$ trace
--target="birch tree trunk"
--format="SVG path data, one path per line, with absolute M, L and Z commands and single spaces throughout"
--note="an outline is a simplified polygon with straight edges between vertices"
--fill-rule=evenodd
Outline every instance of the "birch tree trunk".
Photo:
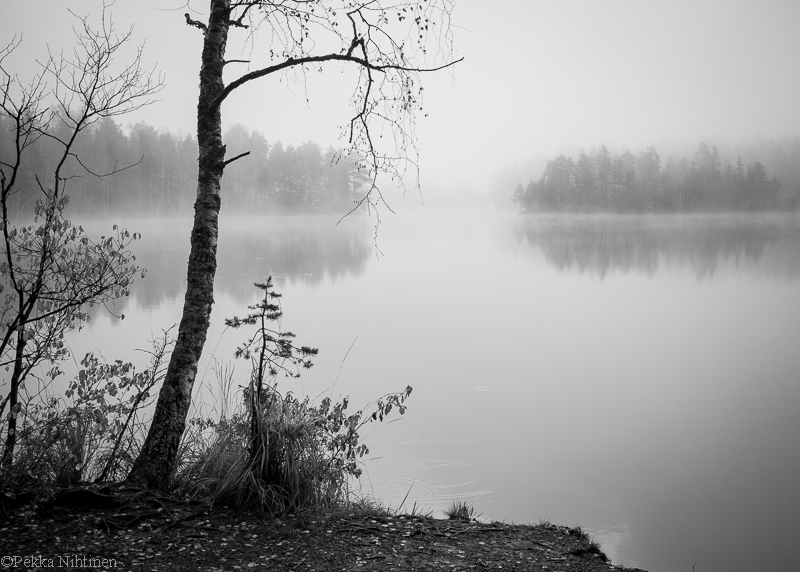
M 128 477 L 129 481 L 154 489 L 166 489 L 175 467 L 179 445 L 184 431 L 199 361 L 207 336 L 213 301 L 213 287 L 217 264 L 218 217 L 220 209 L 220 183 L 224 168 L 225 148 L 222 142 L 220 105 L 214 103 L 224 89 L 223 78 L 224 58 L 229 27 L 230 0 L 211 0 L 209 23 L 205 31 L 200 76 L 197 133 L 199 152 L 199 164 L 197 194 L 187 273 L 187 288 L 179 332 L 157 403 L 151 426 L 143 447 Z

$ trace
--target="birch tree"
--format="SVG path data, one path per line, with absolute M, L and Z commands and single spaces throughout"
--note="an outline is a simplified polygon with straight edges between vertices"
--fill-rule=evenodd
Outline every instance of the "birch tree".
M 185 22 L 204 36 L 197 112 L 198 180 L 184 306 L 176 342 L 146 440 L 128 480 L 157 489 L 166 488 L 175 466 L 180 440 L 184 430 L 199 361 L 205 343 L 213 301 L 213 285 L 217 262 L 218 220 L 221 204 L 220 184 L 224 168 L 247 153 L 229 158 L 221 137 L 221 107 L 241 86 L 291 70 L 300 73 L 336 64 L 350 66 L 358 70 L 351 98 L 353 110 L 342 131 L 347 146 L 343 155 L 358 159 L 360 167 L 372 180 L 353 207 L 375 208 L 382 199 L 378 176 L 383 172 L 401 181 L 407 168 L 416 169 L 414 118 L 423 110 L 421 74 L 453 65 L 450 19 L 455 0 L 211 0 L 206 22 L 185 14 Z M 270 53 L 269 64 L 237 75 L 232 71 L 248 63 L 227 57 L 226 49 L 231 31 L 246 34 L 254 53 Z M 376 144 L 378 137 L 392 144 L 386 149 Z M 222 74 L 227 68 L 235 78 L 226 82 Z

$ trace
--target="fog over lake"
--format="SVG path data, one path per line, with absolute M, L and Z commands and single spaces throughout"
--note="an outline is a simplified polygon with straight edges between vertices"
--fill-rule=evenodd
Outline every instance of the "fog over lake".
M 223 318 L 244 314 L 260 293 L 251 284 L 272 275 L 282 296 L 283 327 L 297 334 L 297 342 L 321 348 L 314 367 L 299 380 L 280 380 L 278 389 L 311 396 L 350 396 L 354 407 L 411 384 L 414 390 L 402 419 L 361 433 L 372 451 L 360 483 L 361 490 L 397 507 L 403 499 L 438 514 L 453 499 L 468 500 L 485 519 L 581 525 L 597 538 L 612 562 L 656 572 L 711 571 L 789 570 L 800 529 L 800 459 L 797 454 L 800 394 L 800 218 L 796 215 L 532 215 L 422 212 L 384 216 L 375 241 L 374 219 L 354 215 L 336 226 L 336 218 L 310 216 L 222 219 L 212 326 L 196 384 L 207 414 L 220 407 L 212 358 L 228 361 L 244 333 L 224 328 Z M 123 322 L 100 312 L 70 343 L 76 357 L 94 349 L 110 359 L 147 361 L 130 350 L 179 320 L 188 252 L 188 220 L 129 223 L 144 238 L 135 245 L 138 262 L 150 271 L 114 309 L 127 315 Z M 249 366 L 235 362 L 236 384 L 245 385 Z
M 92 480 L 99 450 L 81 460 L 66 438 L 92 446 L 76 420 L 118 438 L 103 477 L 165 490 L 183 413 L 212 293 L 215 305 L 193 388 L 190 422 L 234 411 L 250 378 L 251 364 L 233 355 L 252 330 L 227 328 L 224 319 L 245 316 L 264 292 L 253 286 L 271 276 L 282 297 L 282 328 L 320 352 L 299 379 L 279 377 L 277 390 L 316 400 L 345 398 L 368 416 L 376 399 L 413 387 L 405 413 L 359 431 L 370 452 L 352 489 L 391 508 L 442 515 L 453 500 L 464 501 L 487 521 L 582 526 L 615 564 L 657 572 L 796 572 L 800 534 L 800 228 L 800 0 L 577 0 L 565 1 L 343 0 L 126 2 L 73 0 L 41 3 L 5 2 L 0 27 L 0 199 L 5 237 L 0 248 L 0 301 L 7 372 L 0 382 L 0 466 L 45 482 L 55 470 L 70 483 Z M 153 435 L 133 472 L 118 431 L 128 396 L 121 377 L 95 394 L 68 389 L 88 352 L 146 369 L 151 341 L 172 331 L 183 315 L 193 216 L 195 255 L 185 333 L 170 372 Z M 147 274 L 107 311 L 97 305 L 128 287 L 124 255 L 98 237 L 112 234 L 112 224 L 142 235 L 130 247 Z M 65 358 L 58 333 L 72 322 L 81 292 L 91 292 L 90 320 L 67 335 L 71 356 L 58 366 L 66 373 L 47 384 L 48 357 Z M 270 455 L 270 429 L 250 433 L 244 473 Z M 53 397 L 51 411 L 27 408 L 41 397 Z M 29 528 L 31 539 L 49 526 L 45 519 Z M 0 482 L 0 517 L 6 509 L 5 483 Z M 86 240 L 60 219 L 86 227 Z M 102 368 L 83 380 L 110 379 Z M 297 567 L 313 564 L 292 552 Z M 231 371 L 230 392 L 219 378 Z

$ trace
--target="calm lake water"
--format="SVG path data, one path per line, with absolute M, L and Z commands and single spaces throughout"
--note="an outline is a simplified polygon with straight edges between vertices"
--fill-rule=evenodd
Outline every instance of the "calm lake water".
M 297 334 L 297 342 L 321 348 L 316 364 L 300 381 L 282 381 L 279 388 L 307 395 L 349 396 L 356 407 L 410 384 L 414 388 L 405 417 L 364 434 L 373 453 L 361 481 L 363 490 L 397 507 L 404 498 L 438 514 L 453 499 L 468 500 L 485 519 L 581 525 L 597 538 L 614 563 L 664 572 L 701 572 L 794 571 L 800 527 L 800 221 L 797 216 L 528 216 L 487 213 L 384 215 L 375 249 L 373 220 L 354 217 L 335 227 L 335 218 L 308 217 L 223 220 L 215 308 L 198 386 L 207 394 L 217 391 L 211 358 L 230 360 L 242 333 L 224 328 L 223 318 L 243 314 L 259 295 L 251 284 L 272 275 L 283 297 L 284 327 Z M 144 235 L 135 252 L 148 274 L 117 309 L 127 314 L 124 322 L 100 314 L 71 342 L 75 355 L 98 349 L 109 359 L 145 360 L 130 350 L 179 320 L 188 252 L 188 222 L 152 221 L 128 226 Z M 235 365 L 239 383 L 246 383 L 247 364 Z

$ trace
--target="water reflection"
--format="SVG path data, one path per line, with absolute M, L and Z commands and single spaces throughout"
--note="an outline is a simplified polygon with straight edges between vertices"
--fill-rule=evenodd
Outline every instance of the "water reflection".
M 287 279 L 315 285 L 326 279 L 335 281 L 349 275 L 356 276 L 362 274 L 373 252 L 372 227 L 369 220 L 359 217 L 347 219 L 337 226 L 337 218 L 322 216 L 297 216 L 295 217 L 225 218 L 221 221 L 218 248 L 218 265 L 215 287 L 218 294 L 228 295 L 243 306 L 253 301 L 253 282 L 260 282 L 272 275 L 278 284 Z M 189 251 L 190 221 L 166 220 L 134 222 L 128 225 L 129 230 L 141 233 L 143 238 L 133 245 L 138 264 L 148 269 L 146 277 L 132 289 L 131 299 L 144 309 L 152 309 L 183 295 L 185 288 L 185 274 Z M 115 312 L 124 312 L 130 301 L 121 299 L 114 307 Z
M 297 280 L 308 285 L 318 285 L 324 280 L 338 280 L 348 275 L 357 276 L 362 275 L 373 252 L 371 221 L 360 216 L 337 225 L 338 218 L 327 217 L 300 216 L 296 217 L 276 217 L 256 219 L 242 218 L 225 220 L 220 232 L 225 234 L 225 241 L 220 243 L 219 265 L 216 286 L 239 302 L 249 302 L 253 295 L 253 282 L 265 280 L 267 276 L 273 276 L 279 285 L 285 279 Z
M 762 568 L 789 572 L 794 538 L 798 537 L 800 457 L 791 454 L 800 427 L 797 341 L 800 337 L 800 232 L 797 217 L 529 216 L 465 213 L 398 216 L 382 225 L 378 239 L 384 256 L 375 261 L 370 221 L 356 219 L 344 228 L 320 217 L 225 220 L 220 236 L 217 293 L 202 371 L 213 382 L 210 354 L 229 358 L 238 342 L 221 319 L 241 312 L 257 295 L 251 284 L 273 274 L 283 294 L 288 328 L 322 351 L 295 390 L 309 396 L 348 394 L 360 407 L 377 396 L 413 385 L 413 401 L 403 420 L 362 436 L 381 457 L 367 462 L 363 486 L 394 506 L 415 501 L 438 514 L 453 498 L 471 499 L 484 517 L 531 522 L 544 518 L 568 525 L 581 524 L 598 537 L 615 563 L 661 572 L 684 572 L 697 562 L 697 572 L 745 572 Z M 91 322 L 76 356 L 102 343 L 107 356 L 128 358 L 124 350 L 140 346 L 153 326 L 168 326 L 179 316 L 188 252 L 188 224 L 129 225 L 145 236 L 137 254 L 150 273 L 131 292 L 148 313 L 134 305 L 114 336 L 106 319 Z M 246 384 L 247 368 L 238 371 Z
M 698 278 L 711 277 L 723 265 L 731 264 L 739 268 L 755 268 L 758 272 L 796 278 L 800 275 L 800 225 L 795 215 L 701 215 L 665 216 L 611 215 L 607 216 L 532 215 L 521 217 L 515 228 L 515 236 L 519 243 L 535 247 L 544 254 L 546 261 L 560 270 L 576 270 L 598 275 L 602 278 L 612 271 L 638 272 L 651 276 L 662 266 L 683 266 L 691 268 Z

